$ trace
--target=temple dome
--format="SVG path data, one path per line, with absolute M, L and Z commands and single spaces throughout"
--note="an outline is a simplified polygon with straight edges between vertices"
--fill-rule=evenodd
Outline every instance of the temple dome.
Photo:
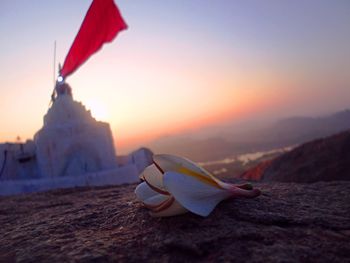
M 48 111 L 44 118 L 44 126 L 53 126 L 62 125 L 74 122 L 90 122 L 94 121 L 90 111 L 88 111 L 82 103 L 73 100 L 72 96 L 67 94 L 63 94 L 58 96 L 51 107 Z

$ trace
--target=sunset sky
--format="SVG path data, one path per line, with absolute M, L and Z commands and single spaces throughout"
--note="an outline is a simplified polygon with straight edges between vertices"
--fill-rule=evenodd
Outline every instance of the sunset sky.
M 129 28 L 118 35 L 114 42 L 106 45 L 71 76 L 67 80 L 73 89 L 73 97 L 87 106 L 96 118 L 110 123 L 118 151 L 124 152 L 166 134 L 173 134 L 245 118 L 280 118 L 293 115 L 319 115 L 350 108 L 350 1 L 343 0 L 275 1 L 256 1 L 163 0 L 145 1 L 115 0 Z M 23 139 L 32 138 L 35 132 L 42 127 L 43 117 L 47 110 L 53 86 L 53 43 L 57 40 L 57 61 L 63 62 L 90 4 L 91 0 L 33 0 L 0 0 L 0 142 L 14 141 L 18 135 Z

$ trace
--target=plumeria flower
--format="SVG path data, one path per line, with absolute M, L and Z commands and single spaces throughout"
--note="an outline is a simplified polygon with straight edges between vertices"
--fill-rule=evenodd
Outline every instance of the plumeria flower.
M 172 216 L 185 213 L 189 211 L 196 214 L 204 217 L 209 215 L 220 201 L 228 198 L 239 197 L 253 198 L 260 195 L 260 190 L 252 188 L 251 184 L 235 185 L 223 182 L 216 178 L 210 173 L 189 160 L 181 157 L 165 154 L 161 154 L 153 156 L 153 164 L 149 166 L 141 173 L 140 178 L 144 181 L 135 188 L 135 193 L 138 199 L 143 203 L 145 207 L 151 209 L 151 216 L 160 217 Z

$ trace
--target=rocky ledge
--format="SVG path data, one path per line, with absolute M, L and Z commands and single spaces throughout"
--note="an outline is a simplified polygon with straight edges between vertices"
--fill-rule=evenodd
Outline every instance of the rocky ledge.
M 169 218 L 152 218 L 136 199 L 133 193 L 134 185 L 128 185 L 105 188 L 87 188 L 49 191 L 50 192 L 0 198 L 0 262 L 39 262 L 43 261 L 58 262 L 78 261 L 83 262 L 142 262 L 146 260 L 152 262 L 191 262 L 195 261 L 206 262 L 220 261 L 249 262 L 345 262 L 350 260 L 350 182 L 334 182 L 307 184 L 279 183 L 257 183 L 256 186 L 262 189 L 262 195 L 255 199 L 247 200 L 239 199 L 226 201 L 220 204 L 209 217 L 205 218 L 190 214 Z

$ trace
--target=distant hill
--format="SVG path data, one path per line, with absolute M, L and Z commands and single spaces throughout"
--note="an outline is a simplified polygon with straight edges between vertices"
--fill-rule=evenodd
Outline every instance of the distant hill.
M 273 160 L 263 162 L 239 176 L 244 179 L 255 180 L 287 182 L 310 183 L 321 181 L 350 180 L 350 130 L 325 138 L 318 139 L 304 144 L 294 149 L 289 152 L 285 153 Z
M 196 161 L 211 161 L 221 159 L 239 154 L 260 151 L 265 151 L 303 143 L 317 138 L 331 135 L 345 130 L 350 129 L 350 110 L 344 110 L 328 116 L 320 117 L 293 117 L 278 121 L 264 128 L 259 128 L 242 131 L 241 126 L 238 132 L 232 127 L 228 130 L 217 131 L 216 135 L 203 139 L 196 139 L 195 136 L 170 136 L 161 138 L 148 145 L 155 153 L 171 153 L 187 157 Z
M 282 120 L 279 121 L 267 129 L 262 131 L 261 136 L 261 140 L 268 142 L 269 141 L 276 144 L 280 143 L 285 144 L 297 144 L 305 142 L 320 137 L 328 136 L 345 130 L 350 129 L 350 110 L 344 110 L 328 116 L 314 118 L 310 117 L 295 117 Z

